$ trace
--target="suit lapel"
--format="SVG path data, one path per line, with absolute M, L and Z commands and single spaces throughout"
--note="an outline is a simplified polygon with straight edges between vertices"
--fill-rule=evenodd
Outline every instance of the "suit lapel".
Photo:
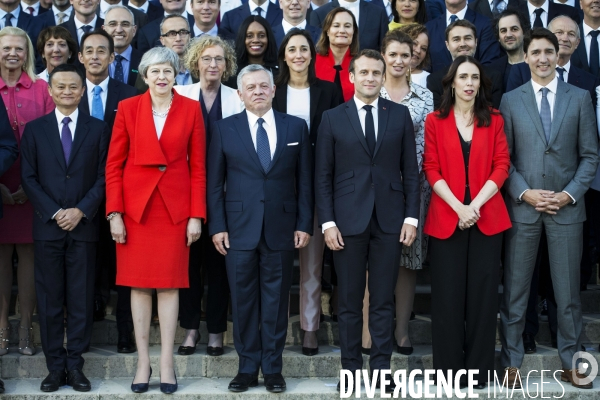
M 586 49 L 585 42 L 580 42 L 580 43 L 575 51 L 575 54 L 579 57 L 582 68 L 584 71 L 589 72 L 589 64 Z M 583 24 L 580 24 L 580 37 L 585 40 L 585 38 L 583 28 Z
M 367 27 L 367 19 L 369 14 L 367 10 L 364 9 L 367 7 L 366 2 L 362 1 L 359 4 L 359 19 L 358 24 L 359 28 L 359 32 L 361 32 L 360 26 L 361 27 Z
M 522 101 L 526 110 L 530 116 L 531 119 L 543 143 L 546 143 L 546 140 L 538 109 L 534 91 L 533 90 L 533 86 L 529 83 L 522 87 Z
M 316 84 L 311 86 L 309 91 L 310 97 L 310 113 L 309 115 L 310 125 L 313 126 L 314 120 L 314 118 L 317 112 L 317 108 L 322 91 L 318 84 Z
M 287 145 L 287 141 L 288 123 L 285 119 L 285 116 L 274 111 L 273 112 L 275 121 L 277 137 L 277 143 L 275 151 L 273 158 L 271 162 L 269 171 L 273 170 L 274 165 Z
M 110 122 L 114 121 L 115 111 L 118 105 L 118 101 L 120 97 L 120 83 L 110 77 L 107 88 L 107 97 L 104 114 L 104 120 Z
M 60 130 L 56 119 L 56 115 L 53 111 L 45 117 L 48 125 L 50 129 L 46 129 L 46 134 L 52 150 L 55 154 L 63 170 L 66 170 L 66 163 L 64 153 L 62 146 L 60 135 Z
M 80 102 L 78 107 L 79 111 L 85 113 L 86 115 L 90 115 L 89 107 L 88 94 L 88 89 L 87 86 Z
M 569 85 L 564 83 L 559 80 L 557 88 L 557 92 L 555 98 L 551 128 L 551 133 L 549 142 L 547 147 L 550 147 L 555 140 L 558 134 L 561 125 L 567 111 L 570 100 Z
M 84 114 L 80 114 L 78 118 L 77 123 L 75 128 L 74 139 L 72 149 L 70 155 L 69 161 L 69 165 L 71 165 L 73 160 L 81 146 L 87 137 L 88 129 L 89 131 L 87 124 L 90 117 Z
M 369 149 L 366 142 L 365 136 L 362 129 L 358 115 L 357 108 L 356 104 L 353 99 L 346 102 L 346 112 L 349 118 L 350 122 L 357 137 L 366 152 L 371 156 Z
M 248 122 L 246 111 L 243 111 L 242 113 L 235 115 L 235 121 L 236 131 L 240 137 L 241 141 L 248 152 L 250 156 L 254 161 L 257 167 L 260 171 L 264 173 L 263 169 L 253 142 Z
M 378 103 L 378 131 L 375 150 L 373 155 L 373 159 L 376 156 L 384 138 L 387 128 L 387 123 L 389 115 L 389 108 L 385 101 L 385 99 L 379 98 Z
M 277 110 L 278 110 L 283 113 L 287 113 L 287 85 L 280 85 L 282 86 L 278 86 L 276 90 L 276 94 L 273 101 L 277 106 Z M 311 97 L 311 103 L 312 101 L 312 95 Z M 312 87 L 311 90 L 312 92 Z

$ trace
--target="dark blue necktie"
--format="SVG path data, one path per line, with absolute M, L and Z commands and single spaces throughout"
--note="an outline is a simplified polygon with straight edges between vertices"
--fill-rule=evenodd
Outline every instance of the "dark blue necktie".
M 547 144 L 549 143 L 551 131 L 551 112 L 549 102 L 547 97 L 549 89 L 543 86 L 540 90 L 542 91 L 542 97 L 540 111 L 540 115 L 543 128 Z
M 451 15 L 450 18 L 450 24 L 454 23 L 458 18 L 459 17 L 455 15 Z
M 256 135 L 256 139 L 257 153 L 261 164 L 265 173 L 269 172 L 271 161 L 271 154 L 268 136 L 263 124 L 265 122 L 263 118 L 259 118 L 257 122 L 258 126 Z
M 533 25 L 534 29 L 536 27 L 543 27 L 543 22 L 542 24 L 541 16 L 544 11 L 542 8 L 537 8 L 534 12 L 536 15 Z
M 12 27 L 11 19 L 13 18 L 13 14 L 11 13 L 7 13 L 4 18 L 5 18 L 5 27 Z
M 85 32 L 83 33 L 88 33 L 92 30 L 92 26 L 88 25 L 84 25 L 80 28 Z
M 362 107 L 366 110 L 365 123 L 365 136 L 368 147 L 371 154 L 373 157 L 376 143 L 374 119 L 373 117 L 372 110 L 373 106 L 370 105 L 366 105 Z
M 254 10 L 257 12 L 257 15 L 262 17 L 261 12 L 262 14 L 263 9 L 262 11 L 262 8 L 258 7 Z
M 558 72 L 558 78 L 563 81 L 565 81 L 564 79 L 564 75 L 565 69 L 561 67 L 556 67 L 556 71 Z
M 600 53 L 598 41 L 598 36 L 600 33 L 597 29 L 590 32 L 591 39 L 590 48 L 590 71 L 594 76 L 598 76 L 600 71 Z
M 65 158 L 66 163 L 68 167 L 68 165 L 71 152 L 72 144 L 72 133 L 68 125 L 71 121 L 70 117 L 65 117 L 62 121 L 63 126 L 61 132 L 61 141 Z
M 117 54 L 115 57 L 116 64 L 115 66 L 114 79 L 123 83 L 125 83 L 124 80 L 124 74 L 122 62 L 125 58 L 121 55 Z

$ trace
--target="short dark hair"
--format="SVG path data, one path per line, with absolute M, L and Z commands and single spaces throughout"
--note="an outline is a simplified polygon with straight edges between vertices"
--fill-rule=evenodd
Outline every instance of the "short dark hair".
M 381 54 L 385 54 L 387 47 L 393 42 L 397 42 L 403 44 L 407 44 L 409 47 L 411 55 L 413 51 L 413 39 L 407 34 L 400 30 L 396 29 L 395 30 L 389 31 L 385 35 L 381 45 Z
M 105 31 L 101 29 L 97 30 L 91 31 L 83 35 L 80 42 L 80 51 L 81 53 L 84 48 L 84 44 L 85 42 L 89 37 L 97 35 L 105 37 L 108 41 L 109 45 L 109 51 L 111 54 L 114 53 L 114 41 L 111 35 L 110 35 Z
M 516 16 L 519 22 L 520 26 L 524 33 L 524 36 L 528 34 L 531 28 L 530 22 L 528 16 L 527 18 L 520 12 L 516 10 L 512 9 L 506 9 L 496 16 L 494 17 L 493 22 L 493 28 L 496 39 L 498 40 L 500 39 L 499 34 L 499 23 L 501 19 L 511 16 Z
M 80 77 L 82 84 L 82 86 L 85 86 L 85 78 L 81 69 L 72 64 L 61 64 L 53 69 L 51 73 L 49 74 L 48 83 L 50 87 L 52 86 L 52 82 L 53 78 L 56 73 L 65 72 L 71 72 L 75 73 Z
M 354 67 L 355 63 L 359 58 L 364 57 L 373 59 L 381 61 L 383 65 L 383 73 L 385 76 L 386 68 L 386 64 L 382 54 L 378 51 L 371 49 L 364 49 L 357 54 L 351 61 L 349 67 L 349 72 L 354 74 Z
M 37 44 L 37 48 L 38 54 L 43 55 L 46 43 L 51 39 L 61 39 L 65 40 L 69 49 L 71 53 L 71 57 L 68 58 L 67 63 L 73 63 L 77 57 L 77 44 L 67 29 L 61 26 L 52 26 L 46 28 L 41 31 L 38 37 Z M 47 65 L 47 61 L 43 56 L 42 58 L 44 65 Z
M 418 0 L 418 8 L 417 12 L 414 23 L 425 24 L 428 20 L 426 9 L 425 0 Z M 391 9 L 393 17 L 393 22 L 400 23 L 400 16 L 396 8 L 397 0 L 391 0 Z
M 556 35 L 546 28 L 537 27 L 532 30 L 531 31 L 530 35 L 526 35 L 524 39 L 524 51 L 526 54 L 530 45 L 533 40 L 544 39 L 548 40 L 554 47 L 557 54 L 559 50 L 559 44 Z
M 279 68 L 279 74 L 275 80 L 275 84 L 278 86 L 285 85 L 289 82 L 290 76 L 289 67 L 285 61 L 285 54 L 287 45 L 291 38 L 295 36 L 303 36 L 307 41 L 311 55 L 311 60 L 308 67 L 308 83 L 311 85 L 317 81 L 315 65 L 316 59 L 316 49 L 310 33 L 304 29 L 292 28 L 284 37 L 279 48 L 278 56 Z
M 456 27 L 464 27 L 472 30 L 473 32 L 474 38 L 477 39 L 477 29 L 475 25 L 469 21 L 465 19 L 459 19 L 449 25 L 448 26 L 445 31 L 445 40 L 448 41 L 450 31 Z

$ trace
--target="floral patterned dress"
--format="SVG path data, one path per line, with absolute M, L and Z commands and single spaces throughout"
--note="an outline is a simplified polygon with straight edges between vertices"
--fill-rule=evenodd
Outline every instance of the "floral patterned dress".
M 422 265 L 427 253 L 428 240 L 428 236 L 423 233 L 423 228 L 431 196 L 431 188 L 422 170 L 424 146 L 424 125 L 427 115 L 433 111 L 433 97 L 431 92 L 427 89 L 414 83 L 410 83 L 410 91 L 399 103 L 408 107 L 413 122 L 416 142 L 417 159 L 419 172 L 421 196 L 420 197 L 420 213 L 419 224 L 415 241 L 410 247 L 404 246 L 401 257 L 401 265 L 413 270 L 422 269 Z M 380 97 L 391 100 L 386 88 L 382 87 L 380 93 Z

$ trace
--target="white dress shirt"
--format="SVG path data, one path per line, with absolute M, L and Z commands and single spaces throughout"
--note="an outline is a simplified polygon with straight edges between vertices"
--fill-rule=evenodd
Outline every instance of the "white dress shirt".
M 385 7 L 386 13 L 391 23 L 392 18 L 393 18 L 391 1 L 389 0 L 383 0 L 383 3 Z
M 86 88 L 88 99 L 90 116 L 92 114 L 93 96 L 93 90 L 95 86 L 100 86 L 102 90 L 100 93 L 100 96 L 102 103 L 104 114 L 106 110 L 107 91 L 108 83 L 110 77 L 108 77 L 98 85 L 94 84 L 86 78 Z
M 106 0 L 101 0 L 100 3 L 100 10 L 99 12 L 100 18 L 104 19 L 105 17 L 106 12 L 111 6 L 116 5 L 123 5 L 121 0 L 115 4 L 110 4 L 105 1 Z
M 194 36 L 195 38 L 199 37 L 203 35 L 207 35 L 216 37 L 218 34 L 218 27 L 215 22 L 215 25 L 207 32 L 202 31 L 195 23 L 193 26 Z
M 542 8 L 544 11 L 541 15 L 540 17 L 542 21 L 543 27 L 547 27 L 548 23 L 548 16 L 549 2 L 550 1 L 546 0 L 542 6 L 541 7 L 537 7 L 533 6 L 530 2 L 527 2 L 528 12 L 529 12 L 531 28 L 532 27 L 536 18 L 536 15 L 534 11 L 538 8 Z
M 286 34 L 290 31 L 288 30 L 290 30 L 294 28 L 302 29 L 306 29 L 307 22 L 306 19 L 304 20 L 299 24 L 295 26 L 291 24 L 284 19 L 282 21 L 282 27 L 285 35 Z
M 18 6 L 15 10 L 11 11 L 12 16 L 11 21 L 12 26 L 15 27 L 17 26 L 18 19 L 21 8 L 19 7 Z M 5 11 L 0 9 L 0 28 L 4 28 L 6 22 L 5 17 L 8 13 Z
M 40 3 L 39 1 L 31 5 L 28 4 L 22 1 L 20 3 L 22 11 L 33 16 L 37 16 L 41 13 L 39 13 L 40 7 Z M 30 14 L 28 9 L 26 8 L 31 7 L 34 9 L 33 14 Z
M 88 25 L 92 27 L 92 31 L 94 30 L 96 25 L 97 19 L 97 14 L 96 16 L 95 14 L 93 19 L 90 23 L 86 24 L 82 23 L 76 16 L 73 19 L 75 23 L 77 35 L 78 37 L 77 39 L 79 44 L 81 41 L 81 39 L 85 32 L 82 28 L 84 25 Z
M 452 15 L 456 15 L 460 21 L 461 20 L 464 19 L 468 8 L 465 4 L 465 7 L 461 10 L 455 14 L 450 13 L 447 9 L 446 12 L 446 22 L 447 26 L 449 26 L 451 22 L 451 19 L 450 19 Z
M 271 154 L 271 160 L 273 157 L 276 149 L 277 143 L 277 135 L 274 116 L 273 110 L 272 108 L 261 117 L 259 117 L 247 110 L 246 111 L 250 130 L 252 139 L 255 149 L 257 149 L 257 140 L 258 119 L 262 117 L 264 121 L 262 126 L 266 131 L 268 136 L 269 146 Z
M 254 1 L 250 0 L 248 0 L 248 2 L 250 9 L 250 14 L 253 15 L 258 15 L 258 13 L 255 9 L 260 8 L 262 9 L 261 16 L 266 19 L 266 16 L 270 2 L 271 1 L 266 1 L 260 6 L 257 5 Z
M 47 68 L 39 74 L 37 74 L 37 76 L 38 78 L 43 80 L 47 82 L 49 81 L 49 74 Z
M 557 63 L 556 68 L 562 68 L 564 69 L 563 76 L 564 82 L 568 83 L 568 76 L 570 69 L 570 59 L 565 65 L 561 67 L 560 67 Z M 558 70 L 556 73 L 556 77 L 558 80 L 559 73 L 558 75 Z
M 128 6 L 132 7 L 141 11 L 147 14 L 149 6 L 149 1 L 145 1 L 140 7 L 134 5 L 130 3 L 128 3 Z
M 507 6 L 508 0 L 502 0 L 498 2 L 498 11 L 501 12 L 505 10 L 506 10 Z M 491 11 L 493 11 L 493 7 L 494 0 L 489 0 L 490 8 Z
M 310 87 L 302 89 L 297 89 L 293 88 L 288 85 L 287 90 L 287 97 L 286 101 L 287 105 L 287 114 L 292 115 L 305 120 L 309 129 L 310 129 Z
M 354 96 L 353 99 L 356 104 L 359 118 L 361 126 L 364 134 L 365 131 L 365 122 L 367 111 L 363 108 L 366 104 Z M 371 111 L 373 115 L 375 131 L 375 136 L 377 139 L 378 131 L 378 97 L 369 105 L 373 106 Z M 408 224 L 413 226 L 418 227 L 418 219 L 414 218 L 407 217 L 404 221 L 405 224 Z M 330 221 L 322 224 L 322 232 L 332 227 L 337 226 L 334 221 Z
M 65 13 L 66 15 L 63 20 L 63 23 L 69 20 L 72 12 L 73 12 L 73 7 L 71 6 L 62 12 L 53 5 L 51 10 L 54 15 L 55 22 L 58 26 L 59 24 L 59 19 L 60 19 L 58 15 L 60 13 Z
M 350 2 L 343 0 L 338 0 L 340 5 L 340 7 L 346 8 L 348 10 L 352 12 L 356 20 L 357 24 L 359 23 L 360 7 L 360 0 L 358 0 L 354 2 Z
M 71 122 L 68 123 L 68 127 L 71 133 L 72 137 L 72 141 L 74 142 L 75 129 L 77 124 L 78 114 L 79 113 L 77 108 L 69 115 L 65 115 L 60 112 L 57 107 L 55 110 L 55 115 L 57 119 L 58 127 L 58 133 L 60 138 L 62 139 L 63 120 L 66 116 L 71 118 Z M 51 219 L 54 219 L 57 214 L 63 209 L 61 208 L 55 212 Z
M 591 31 L 596 30 L 588 26 L 584 21 L 583 24 L 583 37 L 586 50 L 586 52 L 588 60 L 588 66 L 590 62 L 590 50 L 591 42 L 592 38 L 590 34 Z M 596 39 L 600 41 L 600 36 Z
M 153 115 L 154 124 L 158 139 L 160 140 L 165 125 L 166 119 L 168 115 L 164 117 Z

